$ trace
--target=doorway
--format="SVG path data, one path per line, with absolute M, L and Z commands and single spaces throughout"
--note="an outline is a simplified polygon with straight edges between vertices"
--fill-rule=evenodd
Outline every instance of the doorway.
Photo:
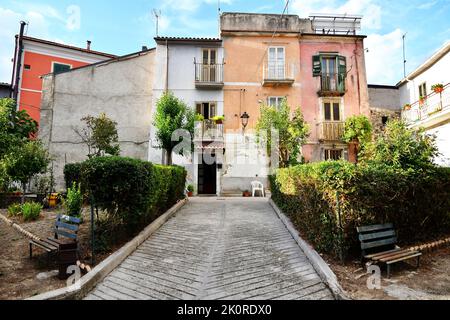
M 202 156 L 202 163 L 198 165 L 198 193 L 201 195 L 217 195 L 217 163 L 210 164 L 206 163 Z M 215 159 L 214 155 L 213 156 Z

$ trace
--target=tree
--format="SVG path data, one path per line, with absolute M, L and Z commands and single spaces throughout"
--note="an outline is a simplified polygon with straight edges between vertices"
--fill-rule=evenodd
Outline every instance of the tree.
M 271 157 L 272 153 L 271 147 L 273 138 L 272 135 L 272 130 L 274 129 L 278 131 L 278 138 L 279 140 L 277 145 L 279 158 L 279 164 L 281 168 L 293 165 L 298 164 L 298 158 L 301 153 L 301 147 L 305 144 L 306 140 L 309 136 L 309 127 L 305 121 L 300 108 L 296 109 L 291 116 L 291 110 L 285 98 L 278 108 L 265 105 L 261 106 L 261 115 L 257 123 L 256 127 L 258 139 L 263 135 L 266 139 L 268 156 Z
M 180 141 L 172 141 L 173 133 L 177 130 L 187 130 L 192 136 L 194 131 L 195 116 L 195 112 L 186 106 L 186 104 L 177 98 L 170 92 L 163 95 L 158 101 L 156 105 L 156 111 L 154 119 L 154 125 L 157 131 L 156 136 L 160 144 L 160 147 L 166 151 L 166 165 L 172 165 L 172 154 L 175 147 Z
M 7 98 L 0 99 L 0 159 L 4 157 L 9 151 L 12 146 L 16 146 L 27 141 L 35 136 L 38 130 L 38 125 L 36 121 L 31 118 L 25 110 L 17 111 L 17 105 L 15 100 Z
M 385 131 L 377 140 L 369 144 L 363 154 L 362 158 L 364 162 L 376 162 L 386 164 L 397 169 L 407 169 L 420 170 L 429 168 L 434 166 L 433 162 L 438 153 L 435 136 L 427 135 L 423 129 L 418 130 L 409 128 L 402 120 L 392 120 L 387 123 Z
M 21 183 L 23 191 L 22 198 L 22 203 L 24 203 L 24 197 L 27 184 L 34 175 L 46 172 L 48 166 L 51 160 L 49 155 L 40 141 L 30 141 L 12 148 L 10 153 L 4 157 L 3 161 L 4 169 L 7 175 L 12 181 L 16 181 Z
M 370 121 L 367 117 L 363 115 L 353 116 L 346 120 L 344 128 L 343 141 L 347 143 L 355 143 L 356 153 L 357 160 L 358 154 L 365 148 L 367 144 L 371 142 L 372 138 L 372 125 Z
M 88 148 L 88 158 L 99 157 L 107 155 L 118 156 L 120 155 L 120 147 L 118 140 L 117 122 L 114 121 L 107 117 L 105 113 L 101 113 L 98 117 L 88 116 L 81 119 L 87 126 L 80 131 L 76 129 L 75 131 L 81 138 Z

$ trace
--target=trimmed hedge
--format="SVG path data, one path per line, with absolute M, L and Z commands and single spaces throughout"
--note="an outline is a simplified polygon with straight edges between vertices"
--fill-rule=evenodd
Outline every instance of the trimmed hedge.
M 71 164 L 66 164 L 64 168 L 64 174 L 66 186 L 66 190 L 72 187 L 74 182 L 78 184 L 80 183 L 81 179 L 81 173 L 82 163 L 75 163 Z
M 271 177 L 272 198 L 283 211 L 288 214 L 298 229 L 319 251 L 338 255 L 359 254 L 359 244 L 356 230 L 357 226 L 391 222 L 398 231 L 399 242 L 404 245 L 436 238 L 450 233 L 450 168 L 436 168 L 427 171 L 415 172 L 411 170 L 396 170 L 384 165 L 355 165 L 340 161 L 338 162 L 327 162 L 304 165 L 278 170 L 276 175 Z
M 121 157 L 99 157 L 88 160 L 82 164 L 68 165 L 65 170 L 67 182 L 74 180 L 81 183 L 82 188 L 92 196 L 96 207 L 107 212 L 111 219 L 120 223 L 126 230 L 126 234 L 134 234 L 167 210 L 178 201 L 184 198 L 184 192 L 186 177 L 186 172 L 184 168 L 175 166 L 162 166 L 139 160 Z M 79 168 L 79 177 L 76 173 Z

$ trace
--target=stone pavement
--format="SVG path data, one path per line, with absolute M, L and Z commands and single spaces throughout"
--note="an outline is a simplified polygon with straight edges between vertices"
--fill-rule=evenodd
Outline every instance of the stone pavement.
M 193 198 L 171 219 L 157 232 L 146 241 L 117 268 L 92 290 L 85 299 L 128 300 L 141 299 L 176 300 L 180 299 L 197 300 L 234 300 L 255 299 L 259 300 L 278 299 L 284 300 L 321 299 L 333 299 L 331 292 L 321 280 L 306 257 L 283 224 L 279 219 L 266 199 L 222 198 Z

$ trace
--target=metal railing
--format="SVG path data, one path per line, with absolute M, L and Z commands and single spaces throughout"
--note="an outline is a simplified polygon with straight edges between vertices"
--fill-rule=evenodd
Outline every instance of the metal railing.
M 345 87 L 345 74 L 341 73 L 322 73 L 320 77 L 321 79 L 321 91 L 324 92 L 334 92 L 345 93 L 346 88 Z
M 224 124 L 218 124 L 212 120 L 206 120 L 195 123 L 194 138 L 197 141 L 208 141 L 223 140 L 224 136 Z
M 329 121 L 325 121 L 318 124 L 318 138 L 319 140 L 328 141 L 341 141 L 344 133 L 344 122 Z
M 294 68 L 291 64 L 271 62 L 266 62 L 266 63 L 263 67 L 263 77 L 264 81 L 286 81 L 293 80 L 295 79 L 294 74 Z
M 219 84 L 223 83 L 223 63 L 221 64 L 206 64 L 194 62 L 195 66 L 195 81 L 198 83 L 214 83 Z
M 421 101 L 417 101 L 410 106 L 410 110 L 404 110 L 402 113 L 402 117 L 408 124 L 412 124 L 416 122 L 425 120 L 437 114 L 446 110 L 450 110 L 450 83 L 445 85 L 443 91 L 440 93 L 433 92 L 425 97 L 425 99 Z

